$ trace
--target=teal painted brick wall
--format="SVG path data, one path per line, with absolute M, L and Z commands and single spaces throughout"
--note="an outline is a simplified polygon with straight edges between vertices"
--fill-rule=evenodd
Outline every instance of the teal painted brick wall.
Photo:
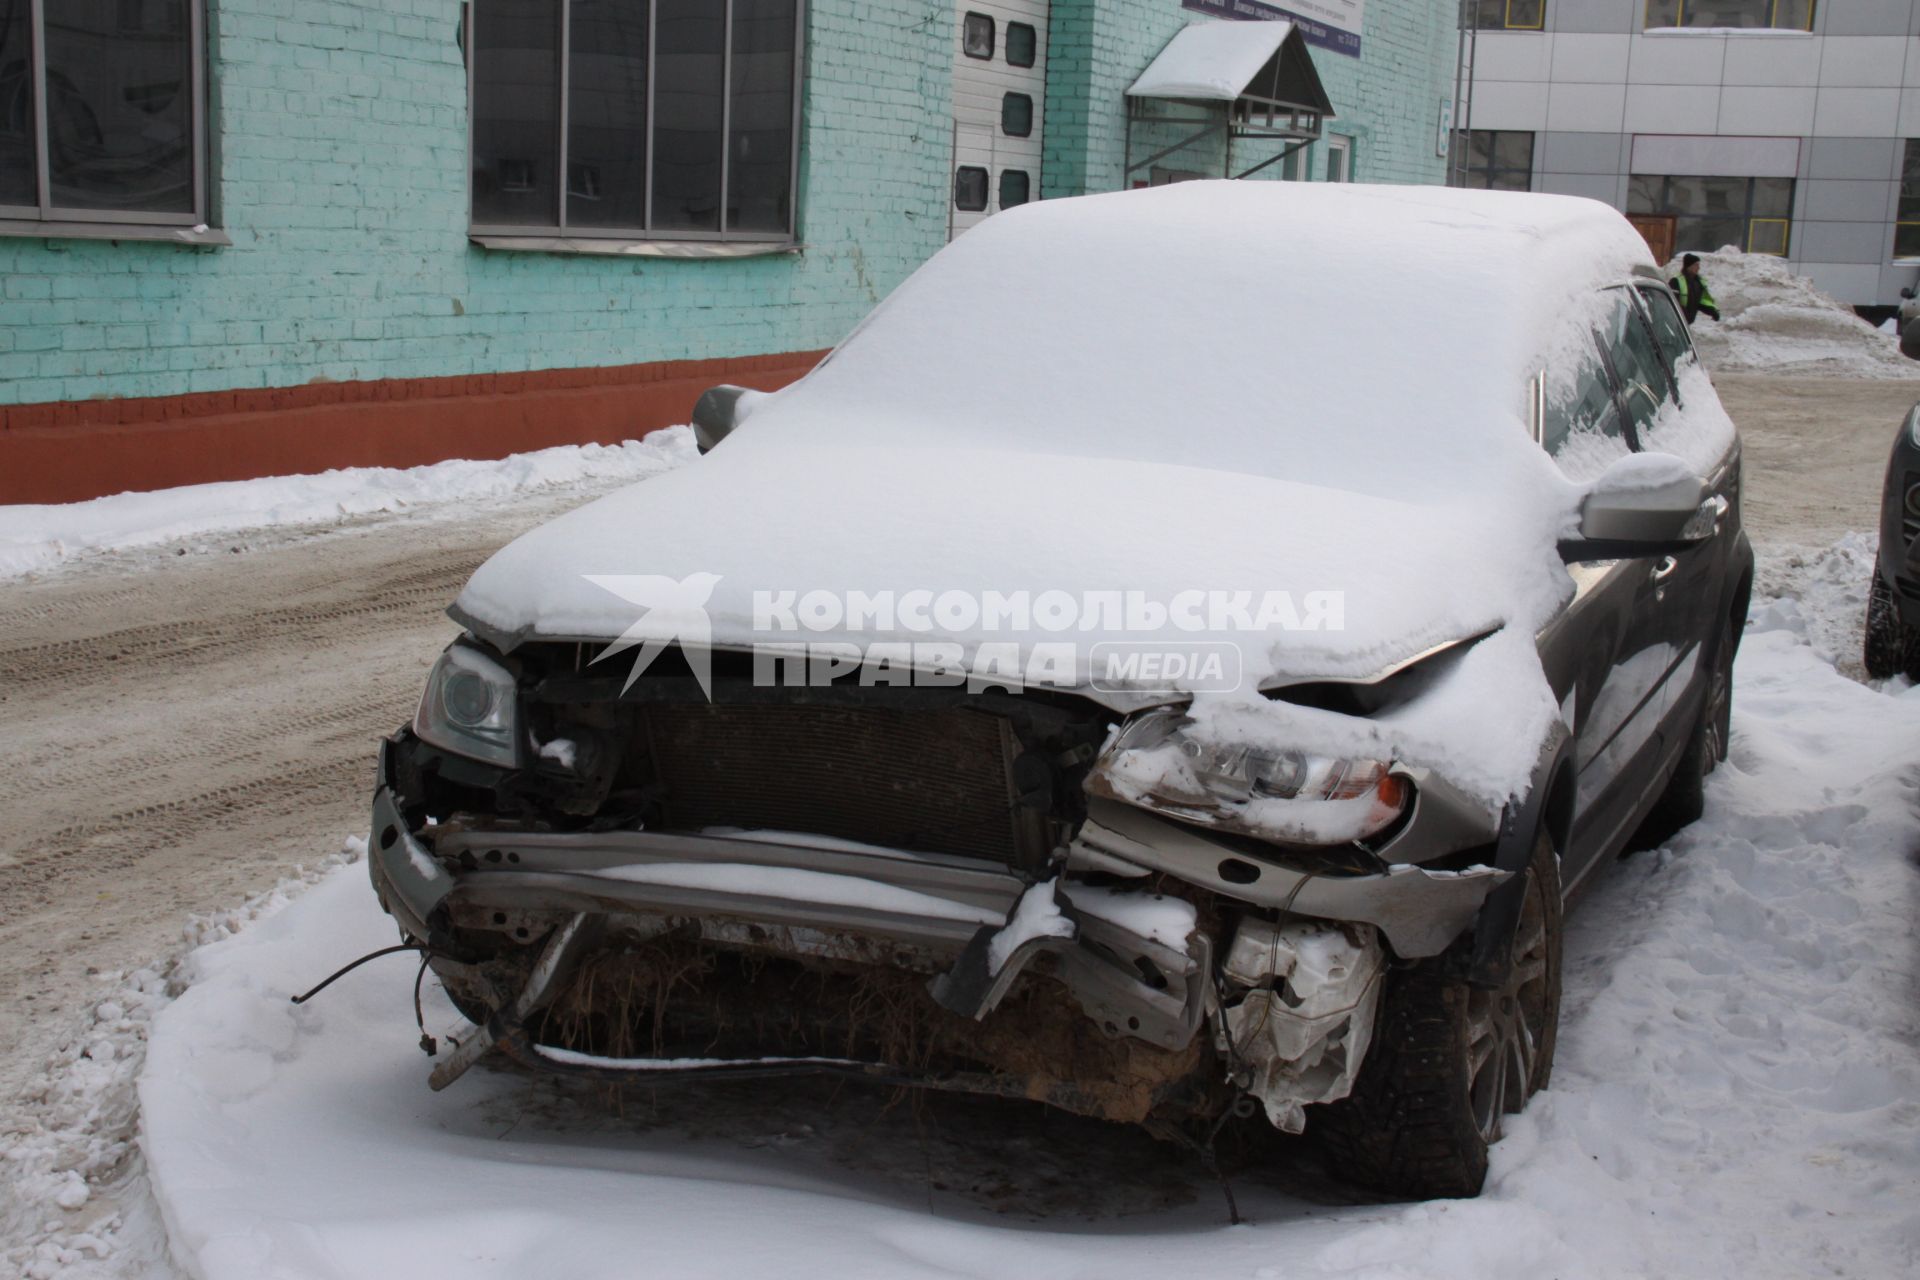
M 342 380 L 437 376 L 810 350 L 834 344 L 871 305 L 945 241 L 952 9 L 940 0 L 813 0 L 809 21 L 801 182 L 802 255 L 727 261 L 635 260 L 484 251 L 468 244 L 466 86 L 457 38 L 458 0 L 210 0 L 217 218 L 235 244 L 215 251 L 145 243 L 0 239 L 0 404 L 157 395 Z
M 1442 183 L 1445 161 L 1435 154 L 1440 101 L 1451 95 L 1457 9 L 1452 0 L 1368 0 L 1360 59 L 1313 47 L 1311 54 L 1339 118 L 1326 124 L 1327 131 L 1355 138 L 1357 180 L 1375 182 Z M 1050 24 L 1048 119 L 1043 194 L 1052 197 L 1127 187 L 1125 90 L 1178 30 L 1192 22 L 1214 20 L 1181 8 L 1177 0 L 1053 0 Z M 1165 167 L 1219 174 L 1224 157 L 1218 145 L 1180 151 L 1161 162 Z M 1193 130 L 1153 125 L 1136 128 L 1135 156 L 1140 159 Z M 1234 145 L 1235 170 L 1242 170 L 1273 154 L 1273 145 L 1243 142 Z M 1314 146 L 1310 160 L 1314 178 L 1324 176 L 1325 146 Z M 1259 176 L 1279 178 L 1277 164 Z
M 810 8 L 801 168 L 801 255 L 727 261 L 636 260 L 484 251 L 468 243 L 466 86 L 457 37 L 458 0 L 209 0 L 216 218 L 235 243 L 215 251 L 156 244 L 0 238 L 0 404 L 166 395 L 339 380 L 427 377 L 776 353 L 828 347 L 945 240 L 951 136 L 950 82 L 957 9 L 952 0 L 814 0 Z M 1043 191 L 1050 196 L 1123 187 L 1124 88 L 1190 15 L 1173 0 L 1053 0 Z M 1315 58 L 1342 119 L 1332 128 L 1356 136 L 1362 180 L 1440 181 L 1433 119 L 1452 72 L 1451 6 L 1444 0 L 1370 0 L 1362 61 L 1316 50 Z

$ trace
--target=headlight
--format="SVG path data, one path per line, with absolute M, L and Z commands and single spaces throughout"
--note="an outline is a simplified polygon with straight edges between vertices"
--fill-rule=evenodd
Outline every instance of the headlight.
M 457 643 L 446 650 L 432 669 L 413 726 L 419 739 L 451 752 L 511 768 L 517 764 L 517 721 L 515 677 L 502 666 L 473 649 Z
M 1204 741 L 1188 732 L 1193 722 L 1179 711 L 1162 709 L 1137 716 L 1125 724 L 1093 768 L 1088 778 L 1088 790 L 1175 817 L 1280 842 L 1339 845 L 1383 830 L 1403 811 L 1409 798 L 1407 782 L 1390 772 L 1388 762 L 1315 756 L 1299 752 Z

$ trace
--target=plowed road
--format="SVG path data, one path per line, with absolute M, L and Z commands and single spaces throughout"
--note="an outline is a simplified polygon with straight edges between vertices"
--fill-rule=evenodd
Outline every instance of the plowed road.
M 134 968 L 175 951 L 186 916 L 230 906 L 338 847 L 339 836 L 363 831 L 375 740 L 410 716 L 427 666 L 456 629 L 441 613 L 469 572 L 499 544 L 589 495 L 574 489 L 454 517 L 387 519 L 324 535 L 272 534 L 225 540 L 214 548 L 129 554 L 33 582 L 0 583 L 0 1047 L 0 1101 L 11 1097 L 101 990 L 90 973 Z M 1872 530 L 1884 460 L 1900 416 L 1920 394 L 1920 385 L 1723 377 L 1722 395 L 1747 436 L 1748 523 L 1761 542 L 1824 545 L 1848 529 Z

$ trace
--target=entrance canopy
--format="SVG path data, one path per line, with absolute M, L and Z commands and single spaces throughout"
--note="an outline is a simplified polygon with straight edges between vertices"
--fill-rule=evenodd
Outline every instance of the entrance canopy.
M 1284 21 L 1217 21 L 1192 24 L 1178 33 L 1127 91 L 1129 98 L 1168 99 L 1195 102 L 1245 102 L 1259 116 L 1276 109 L 1330 118 L 1334 112 L 1297 25 Z
M 1282 159 L 1321 136 L 1324 121 L 1335 114 L 1298 26 L 1288 21 L 1202 21 L 1180 30 L 1128 90 L 1127 172 L 1130 176 L 1180 152 L 1194 169 L 1215 160 L 1223 176 L 1246 177 Z M 1235 139 L 1268 139 L 1285 148 L 1238 174 L 1233 173 Z M 1198 128 L 1168 145 L 1158 146 L 1143 160 L 1133 158 L 1137 134 L 1149 138 L 1167 125 Z

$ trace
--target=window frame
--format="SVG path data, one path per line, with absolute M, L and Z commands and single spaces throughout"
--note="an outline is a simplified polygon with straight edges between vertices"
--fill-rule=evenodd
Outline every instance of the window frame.
M 991 62 L 999 52 L 1000 46 L 997 16 L 969 10 L 963 12 L 961 27 L 961 51 L 963 56 L 974 60 Z M 974 53 L 968 48 L 967 25 L 975 18 L 984 19 L 988 36 L 986 53 Z
M 1025 139 L 1032 137 L 1035 114 L 1035 104 L 1032 94 L 1021 91 L 1010 90 L 1003 92 L 1000 116 L 1000 127 L 1002 136 Z M 1017 100 L 1025 102 L 1026 128 L 1017 132 L 1009 126 L 1009 110 Z
M 653 109 L 656 6 L 648 0 L 647 134 L 646 225 L 642 227 L 580 226 L 566 221 L 571 172 L 568 156 L 572 0 L 558 0 L 559 24 L 556 125 L 550 154 L 555 165 L 555 221 L 550 224 L 490 223 L 475 218 L 474 163 L 477 122 L 477 35 L 485 0 L 468 0 L 463 9 L 462 49 L 466 64 L 467 140 L 466 175 L 469 238 L 492 247 L 555 248 L 554 241 L 585 241 L 635 244 L 717 246 L 791 246 L 799 244 L 799 174 L 804 105 L 808 0 L 794 0 L 794 40 L 787 195 L 788 225 L 785 231 L 729 230 L 726 225 L 731 167 L 728 163 L 732 121 L 734 0 L 724 0 L 723 47 L 726 51 L 721 82 L 719 229 L 656 228 L 653 207 L 656 115 Z M 527 246 L 513 241 L 539 242 Z
M 1000 42 L 1007 66 L 1023 69 L 1033 68 L 1036 64 L 1039 44 L 1037 30 L 1034 24 L 1010 19 L 1006 25 L 1006 39 Z M 1012 56 L 1013 42 L 1011 38 L 1013 32 L 1016 28 L 1025 30 L 1028 34 L 1028 47 L 1030 56 L 1026 62 L 1016 62 Z
M 1354 136 L 1330 133 L 1325 136 L 1327 156 L 1322 180 L 1331 183 L 1349 184 L 1357 181 L 1355 161 L 1357 149 Z M 1339 159 L 1340 175 L 1337 179 L 1333 175 L 1336 155 Z
M 1819 0 L 1807 0 L 1807 17 L 1805 26 L 1784 26 L 1779 23 L 1780 7 L 1791 0 L 1751 0 L 1766 7 L 1767 23 L 1753 28 L 1733 28 L 1732 30 L 1777 31 L 1812 33 L 1819 10 Z M 1687 10 L 1698 0 L 1676 0 L 1675 21 L 1670 24 L 1655 25 L 1652 20 L 1651 9 L 1656 0 L 1643 0 L 1643 30 L 1716 29 L 1708 27 L 1691 28 L 1686 21 Z
M 1030 172 L 1024 169 L 1008 167 L 1001 170 L 994 184 L 993 197 L 995 203 L 1001 211 L 1032 202 L 1032 185 Z M 1005 200 L 1008 177 L 1017 174 L 1026 189 L 1026 197 L 1010 206 Z
M 1909 262 L 1920 259 L 1920 138 L 1904 139 L 1900 185 L 1897 195 L 1895 227 L 1890 262 Z M 1902 233 L 1909 233 L 1913 237 L 1912 252 L 1901 253 Z M 1909 183 L 1915 187 L 1913 196 L 1906 195 Z
M 29 53 L 27 70 L 32 87 L 32 143 L 34 151 L 36 200 L 32 206 L 0 204 L 0 236 L 18 236 L 180 240 L 195 243 L 227 244 L 228 237 L 212 229 L 210 166 L 209 54 L 206 0 L 186 0 L 189 76 L 190 210 L 185 212 L 77 208 L 54 204 L 46 105 L 47 74 L 45 25 L 47 0 L 27 0 Z
M 1495 4 L 1500 5 L 1501 20 L 1496 22 L 1483 20 L 1486 0 L 1475 0 L 1473 7 L 1473 27 L 1478 30 L 1509 31 L 1544 31 L 1548 0 L 1539 0 L 1539 20 L 1532 24 L 1516 24 L 1513 19 L 1513 7 L 1516 0 L 1491 0 Z
M 953 207 L 957 212 L 972 213 L 988 212 L 995 193 L 989 166 L 971 164 L 963 164 L 955 167 L 953 183 Z M 971 173 L 981 174 L 981 201 L 977 205 L 962 203 L 960 196 L 963 176 Z
M 1481 190 L 1510 190 L 1514 188 L 1494 186 L 1493 182 L 1499 175 L 1524 173 L 1526 177 L 1525 191 L 1533 191 L 1534 164 L 1538 147 L 1538 132 L 1530 130 L 1455 129 L 1448 145 L 1461 148 L 1462 163 L 1455 171 L 1461 176 L 1463 188 Z M 1525 136 L 1528 140 L 1527 164 L 1524 170 L 1513 166 L 1504 166 L 1497 163 L 1498 147 L 1497 139 L 1504 135 Z M 1472 161 L 1472 141 L 1475 134 L 1487 135 L 1488 164 L 1475 166 Z M 1469 180 L 1484 177 L 1485 184 Z
M 1796 220 L 1792 212 L 1800 195 L 1798 178 L 1742 177 L 1731 175 L 1665 174 L 1645 174 L 1629 173 L 1628 216 L 1659 216 L 1676 218 L 1676 250 L 1686 249 L 1688 245 L 1681 231 L 1681 224 L 1689 220 L 1739 220 L 1742 224 L 1740 247 L 1743 252 L 1758 253 L 1784 258 L 1790 257 Z M 1697 213 L 1677 208 L 1671 195 L 1675 181 L 1712 181 L 1743 182 L 1745 186 L 1744 202 L 1739 210 L 1721 214 Z M 1762 182 L 1786 182 L 1786 216 L 1755 212 Z M 1781 226 L 1781 249 L 1777 254 L 1770 250 L 1754 250 L 1754 228 L 1757 222 Z M 1661 184 L 1655 209 L 1636 209 L 1633 183 L 1644 180 L 1657 181 Z M 1721 246 L 1715 245 L 1694 245 L 1704 252 Z

